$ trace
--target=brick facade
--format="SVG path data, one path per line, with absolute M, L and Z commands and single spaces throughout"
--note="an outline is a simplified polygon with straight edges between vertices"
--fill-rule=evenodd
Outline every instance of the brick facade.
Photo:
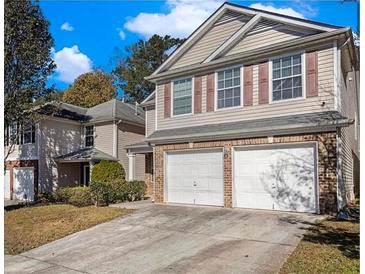
M 149 153 L 145 154 L 145 182 L 147 186 L 146 195 L 148 197 L 153 197 L 153 153 Z
M 306 134 L 285 136 L 277 136 L 269 143 L 268 137 L 256 138 L 251 138 L 232 140 L 218 141 L 198 142 L 191 144 L 186 143 L 180 144 L 156 145 L 155 150 L 155 202 L 160 203 L 165 202 L 164 197 L 164 153 L 179 150 L 203 149 L 220 148 L 224 149 L 224 197 L 225 207 L 232 208 L 232 147 L 236 146 L 270 144 L 284 144 L 303 142 L 311 142 L 316 141 L 318 144 L 318 167 L 319 199 L 320 213 L 331 213 L 337 210 L 336 200 L 337 195 L 336 191 L 337 187 L 336 169 L 337 165 L 336 152 L 336 132 L 329 133 Z
M 34 167 L 34 188 L 35 198 L 37 197 L 38 189 L 38 160 L 16 160 L 14 161 L 6 161 L 5 164 L 5 169 L 9 170 L 10 172 L 10 189 L 11 199 L 13 199 L 13 191 L 14 184 L 13 180 L 14 176 L 13 172 L 14 172 L 13 168 L 22 167 Z

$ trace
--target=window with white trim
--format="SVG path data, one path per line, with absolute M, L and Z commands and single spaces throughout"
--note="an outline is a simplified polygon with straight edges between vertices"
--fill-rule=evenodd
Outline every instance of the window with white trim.
M 301 53 L 296 55 L 279 58 L 272 61 L 272 101 L 277 101 L 295 98 L 302 97 L 303 93 L 302 84 L 302 57 Z
M 240 67 L 228 69 L 218 72 L 217 89 L 217 109 L 227 108 L 231 107 L 240 106 L 241 98 L 241 79 Z
M 20 138 L 21 138 L 20 144 L 28 144 L 35 143 L 35 126 L 33 125 L 25 127 L 23 127 L 22 130 Z
M 191 77 L 186 79 L 178 80 L 173 82 L 173 115 L 177 115 L 186 114 L 192 113 L 192 81 Z
M 85 147 L 93 147 L 94 145 L 94 125 L 88 125 L 90 126 L 85 126 Z

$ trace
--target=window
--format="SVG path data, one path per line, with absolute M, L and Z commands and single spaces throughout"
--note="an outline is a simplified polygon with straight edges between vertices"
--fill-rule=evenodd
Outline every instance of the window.
M 300 53 L 296 55 L 290 56 L 273 60 L 272 63 L 272 88 L 273 86 L 272 100 L 276 101 L 295 98 L 302 97 L 302 58 Z
M 85 126 L 85 145 L 86 147 L 90 147 L 94 146 L 94 126 L 92 125 L 90 126 Z
M 34 125 L 28 126 L 18 126 L 17 123 L 12 123 L 10 126 L 5 129 L 5 145 L 7 146 L 13 143 L 18 145 L 35 143 L 35 127 Z
M 186 114 L 192 113 L 192 80 L 190 77 L 189 79 L 185 79 L 176 81 L 173 82 L 173 115 L 177 115 Z
M 32 126 L 24 127 L 23 128 L 21 136 L 20 135 L 21 140 L 20 144 L 30 144 L 35 142 L 35 128 L 33 124 Z
M 240 106 L 241 98 L 241 86 L 240 67 L 234 68 L 218 72 L 217 95 L 217 108 L 219 109 L 231 107 Z

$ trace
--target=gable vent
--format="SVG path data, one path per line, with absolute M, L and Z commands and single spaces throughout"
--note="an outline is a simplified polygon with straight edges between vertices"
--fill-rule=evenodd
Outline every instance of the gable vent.
M 222 24 L 227 23 L 233 20 L 239 20 L 243 22 L 247 22 L 252 18 L 248 16 L 237 12 L 228 10 L 216 21 L 214 25 L 218 25 Z
M 263 19 L 246 35 L 256 34 L 260 32 L 265 31 L 269 29 L 281 26 L 284 24 L 268 20 Z

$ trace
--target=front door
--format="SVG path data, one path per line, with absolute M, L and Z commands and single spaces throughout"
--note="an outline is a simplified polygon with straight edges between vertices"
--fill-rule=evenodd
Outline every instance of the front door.
M 85 186 L 89 186 L 90 178 L 90 166 L 88 165 L 84 165 L 83 170 L 83 185 Z

